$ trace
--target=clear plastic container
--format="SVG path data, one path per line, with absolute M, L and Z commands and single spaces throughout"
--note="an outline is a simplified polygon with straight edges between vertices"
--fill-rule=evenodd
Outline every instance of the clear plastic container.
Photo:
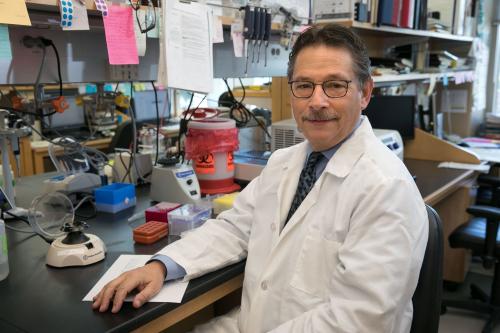
M 4 280 L 8 275 L 9 274 L 8 253 L 6 234 L 5 229 L 5 225 L 4 221 L 0 219 L 0 281 Z
M 186 204 L 168 213 L 169 233 L 171 235 L 175 235 L 179 236 L 184 232 L 198 227 L 202 225 L 206 220 L 210 218 L 211 214 L 211 207 L 203 205 Z

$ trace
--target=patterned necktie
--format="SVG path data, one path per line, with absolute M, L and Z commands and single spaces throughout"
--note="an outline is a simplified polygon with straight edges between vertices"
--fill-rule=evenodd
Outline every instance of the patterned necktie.
M 289 211 L 285 224 L 286 224 L 305 198 L 313 186 L 316 180 L 316 174 L 315 169 L 316 165 L 323 156 L 321 152 L 312 152 L 309 156 L 307 162 L 300 175 L 296 192 Z

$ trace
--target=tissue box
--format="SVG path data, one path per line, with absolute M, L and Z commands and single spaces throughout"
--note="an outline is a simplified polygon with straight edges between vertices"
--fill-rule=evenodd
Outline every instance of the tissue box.
M 96 210 L 99 211 L 111 213 L 115 213 L 133 206 L 135 206 L 136 202 L 135 188 L 134 185 L 126 183 L 113 183 L 113 184 L 101 187 L 94 190 L 94 195 L 96 206 Z

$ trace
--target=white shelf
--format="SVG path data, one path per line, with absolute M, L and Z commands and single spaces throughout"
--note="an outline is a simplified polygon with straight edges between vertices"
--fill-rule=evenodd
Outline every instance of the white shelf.
M 452 41 L 467 42 L 472 42 L 474 39 L 474 37 L 466 36 L 462 36 L 445 33 L 423 30 L 418 30 L 385 26 L 375 26 L 370 23 L 360 22 L 356 21 L 352 21 L 352 27 L 356 29 L 373 31 L 374 32 L 380 32 L 396 34 L 426 37 L 432 38 L 443 39 Z
M 454 80 L 457 75 L 464 76 L 472 76 L 474 72 L 470 71 L 457 71 L 455 72 L 428 73 L 415 73 L 396 75 L 390 75 L 372 76 L 375 84 L 380 83 L 400 82 L 405 81 L 422 81 L 429 80 L 434 77 L 436 80 L 440 80 L 446 75 L 450 80 Z M 464 80 L 469 82 L 472 80 Z

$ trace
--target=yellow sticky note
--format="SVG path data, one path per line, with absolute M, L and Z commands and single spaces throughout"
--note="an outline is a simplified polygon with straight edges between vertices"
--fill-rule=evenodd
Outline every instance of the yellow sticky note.
M 0 23 L 7 24 L 22 25 L 31 26 L 31 22 L 28 13 L 26 5 L 24 0 L 0 0 Z

